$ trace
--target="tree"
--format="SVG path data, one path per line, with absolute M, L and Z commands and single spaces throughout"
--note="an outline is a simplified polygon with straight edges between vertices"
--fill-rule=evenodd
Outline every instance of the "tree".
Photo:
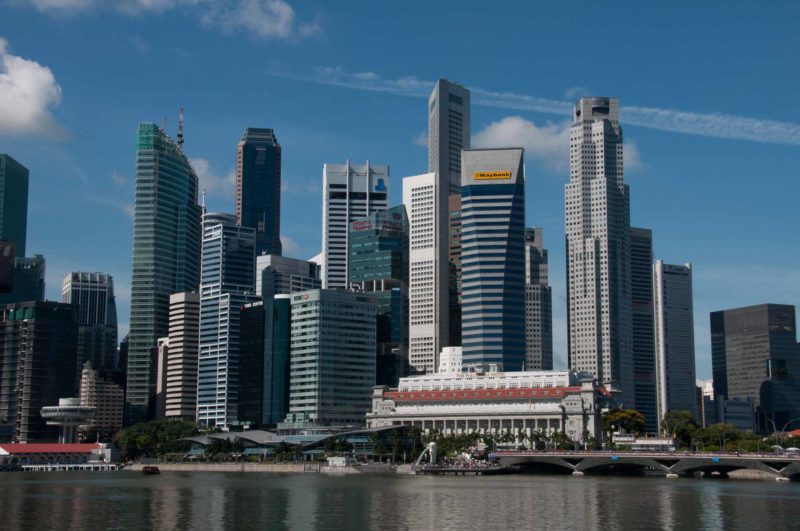
M 618 409 L 614 408 L 607 411 L 603 416 L 603 428 L 606 433 L 611 433 L 618 429 L 630 433 L 638 434 L 643 430 L 645 423 L 645 417 L 639 411 L 632 409 Z
M 661 422 L 661 429 L 667 435 L 676 439 L 680 447 L 690 447 L 693 435 L 698 429 L 698 424 L 690 411 L 684 410 L 677 410 L 667 412 Z
M 723 451 L 729 443 L 737 443 L 742 437 L 742 433 L 737 431 L 734 425 L 727 423 L 717 423 L 702 429 L 694 431 L 694 438 L 702 443 L 704 447 L 716 447 Z
M 119 448 L 124 459 L 136 459 L 142 457 L 155 457 L 170 453 L 182 453 L 188 451 L 191 443 L 180 440 L 197 434 L 196 426 L 192 423 L 172 420 L 161 419 L 148 422 L 136 424 L 119 431 L 114 437 L 114 441 Z

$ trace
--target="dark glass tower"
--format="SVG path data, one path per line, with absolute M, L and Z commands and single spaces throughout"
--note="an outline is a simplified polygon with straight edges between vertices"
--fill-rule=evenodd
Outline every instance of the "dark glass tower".
M 247 128 L 237 148 L 237 169 L 236 214 L 238 223 L 245 227 L 253 228 L 256 232 L 256 256 L 263 254 L 282 255 L 280 236 L 281 149 L 273 130 L 261 128 Z
M 0 154 L 0 240 L 13 242 L 16 246 L 16 256 L 25 257 L 26 247 L 27 219 L 29 177 L 29 170 L 7 154 Z
M 409 370 L 408 358 L 408 222 L 405 207 L 401 205 L 385 211 L 379 211 L 366 218 L 350 222 L 348 272 L 351 285 L 374 296 L 377 309 L 377 346 L 376 381 L 377 385 L 397 386 L 399 378 L 407 375 Z
M 169 311 L 169 298 L 172 293 L 197 290 L 199 282 L 200 234 L 200 208 L 197 202 L 197 178 L 179 144 L 153 123 L 141 123 L 137 132 L 136 183 L 132 269 L 131 303 L 126 402 L 128 424 L 147 419 L 151 396 L 155 393 L 155 360 L 157 339 L 168 335 Z
M 631 303 L 632 315 L 634 387 L 634 407 L 645 416 L 645 432 L 657 434 L 660 422 L 657 411 L 655 358 L 653 262 L 653 246 L 652 233 L 650 229 L 631 227 L 630 232 Z

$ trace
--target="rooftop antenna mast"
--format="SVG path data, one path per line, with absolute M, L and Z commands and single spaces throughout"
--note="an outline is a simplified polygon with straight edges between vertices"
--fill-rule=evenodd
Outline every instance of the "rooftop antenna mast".
M 184 110 L 181 106 L 179 113 L 179 120 L 177 138 L 178 149 L 183 152 L 183 147 L 184 139 L 183 130 Z

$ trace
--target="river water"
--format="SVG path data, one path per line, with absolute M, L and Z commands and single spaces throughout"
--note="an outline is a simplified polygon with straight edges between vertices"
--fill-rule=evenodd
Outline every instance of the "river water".
M 335 477 L 313 474 L 223 473 L 162 472 L 158 477 L 124 471 L 112 472 L 0 473 L 0 530 L 95 529 L 300 529 L 321 530 L 344 529 L 428 529 L 435 530 L 494 529 L 647 529 L 740 529 L 744 530 L 797 529 L 800 525 L 800 484 L 762 481 L 516 475 L 480 477 L 383 476 L 365 474 Z

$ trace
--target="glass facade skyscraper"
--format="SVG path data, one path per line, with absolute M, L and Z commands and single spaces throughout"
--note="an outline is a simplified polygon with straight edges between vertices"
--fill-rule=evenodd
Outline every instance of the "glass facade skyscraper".
M 134 215 L 130 332 L 129 340 L 126 403 L 128 424 L 148 419 L 150 399 L 155 393 L 155 351 L 157 339 L 168 335 L 169 311 L 169 298 L 172 293 L 197 290 L 199 279 L 200 233 L 200 208 L 197 202 L 198 185 L 196 176 L 180 146 L 154 123 L 141 123 L 137 131 L 136 184 Z
M 502 371 L 524 371 L 526 355 L 525 292 L 525 260 L 524 251 L 525 209 L 524 200 L 525 184 L 523 150 L 519 148 L 500 149 L 466 150 L 462 152 L 461 214 L 462 284 L 462 342 L 464 367 L 488 368 L 493 366 Z
M 324 426 L 363 425 L 370 406 L 372 389 L 375 383 L 375 304 L 372 295 L 335 290 L 311 290 L 291 295 L 291 308 L 290 404 L 285 426 L 314 424 Z
M 408 372 L 408 223 L 405 207 L 401 205 L 385 211 L 376 212 L 368 217 L 350 223 L 348 273 L 351 285 L 374 296 L 377 309 L 377 380 L 376 385 L 397 386 L 399 378 L 406 376 Z
M 26 251 L 27 217 L 29 181 L 29 170 L 7 154 L 0 154 L 0 240 L 13 242 L 16 247 L 16 256 L 24 258 Z
M 428 171 L 441 176 L 441 183 L 447 188 L 441 191 L 444 195 L 459 194 L 461 185 L 461 150 L 470 148 L 471 138 L 471 121 L 470 92 L 462 86 L 444 79 L 439 79 L 429 97 L 428 104 L 429 123 L 428 128 Z
M 282 255 L 282 247 L 280 236 L 281 147 L 272 129 L 258 128 L 246 128 L 243 136 L 237 148 L 236 216 L 240 225 L 255 229 L 256 247 L 256 255 L 267 254 Z
M 255 229 L 238 225 L 235 216 L 227 214 L 207 213 L 203 219 L 202 268 L 200 291 L 200 329 L 198 375 L 197 421 L 202 426 L 225 428 L 238 421 L 237 403 L 239 368 L 239 319 L 242 306 L 255 300 Z
M 658 433 L 660 421 L 657 409 L 656 374 L 655 369 L 654 304 L 653 269 L 653 238 L 651 229 L 631 227 L 630 234 L 631 298 L 633 344 L 634 400 L 635 408 L 645 416 L 645 433 Z
M 239 393 L 238 400 L 240 421 L 249 422 L 252 426 L 271 427 L 283 421 L 288 411 L 289 395 L 290 326 L 291 322 L 290 294 L 277 294 L 272 300 L 272 309 L 268 312 L 263 301 L 245 304 L 241 311 L 240 320 Z M 268 325 L 266 321 L 268 317 L 271 321 Z M 270 336 L 265 336 L 265 329 Z

